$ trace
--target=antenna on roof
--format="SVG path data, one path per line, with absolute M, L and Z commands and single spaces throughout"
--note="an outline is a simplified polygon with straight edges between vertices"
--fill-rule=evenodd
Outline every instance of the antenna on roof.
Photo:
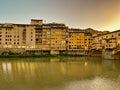
M 46 20 L 44 20 L 44 21 L 46 25 Z

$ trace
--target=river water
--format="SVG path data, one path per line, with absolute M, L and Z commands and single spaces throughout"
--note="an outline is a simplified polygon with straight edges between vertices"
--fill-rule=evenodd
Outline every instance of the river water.
M 9 58 L 11 59 L 5 58 L 0 58 L 0 90 L 120 90 L 120 60 L 102 60 L 101 58 L 95 57 L 59 57 L 57 58 Z

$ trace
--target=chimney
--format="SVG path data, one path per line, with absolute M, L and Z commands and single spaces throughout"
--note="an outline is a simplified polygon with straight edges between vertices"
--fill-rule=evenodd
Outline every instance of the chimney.
M 43 25 L 43 20 L 41 19 L 42 20 L 35 19 L 31 19 L 31 25 Z

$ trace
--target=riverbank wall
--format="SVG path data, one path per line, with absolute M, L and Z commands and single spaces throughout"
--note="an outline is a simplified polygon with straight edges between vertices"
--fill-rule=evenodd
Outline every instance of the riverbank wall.
M 90 56 L 94 57 L 98 56 L 103 58 L 104 59 L 120 59 L 120 53 L 113 55 L 113 50 L 88 50 L 90 51 L 86 50 L 78 50 L 80 51 L 76 50 L 71 50 L 63 51 L 59 51 L 59 54 L 58 51 L 53 53 L 52 51 L 52 54 L 50 50 L 27 50 L 20 48 L 0 48 L 0 57 L 8 57 L 6 56 L 11 57 L 11 56 L 14 57 L 14 56 L 17 57 L 15 56 L 20 57 L 44 57 L 48 56 L 46 57 L 53 56 L 53 57 L 60 56 Z
M 24 54 L 29 55 L 41 55 L 46 54 L 44 55 L 48 54 L 55 55 L 56 54 L 57 55 L 59 54 L 64 55 L 68 55 L 66 54 L 71 55 L 90 55 L 91 53 L 91 51 L 85 50 L 64 50 L 58 51 L 46 50 L 32 49 L 17 48 L 0 48 L 0 55 L 22 55 L 22 54 L 26 55 Z M 97 56 L 98 53 L 96 54 L 95 55 L 96 51 L 93 55 L 93 51 L 92 54 L 92 55 Z
M 102 58 L 105 59 L 111 59 L 118 60 L 116 59 L 120 60 L 120 53 L 118 53 L 114 54 L 114 50 L 107 49 L 109 50 L 102 50 Z
M 20 48 L 0 48 L 0 55 L 7 55 L 16 54 L 20 55 L 25 53 L 25 49 L 20 49 L 22 48 L 18 49 Z

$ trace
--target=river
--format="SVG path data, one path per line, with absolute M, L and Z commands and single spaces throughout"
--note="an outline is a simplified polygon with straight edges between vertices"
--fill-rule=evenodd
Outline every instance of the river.
M 46 58 L 48 57 L 44 58 L 0 58 L 0 90 L 120 90 L 120 60 L 102 60 L 101 58 L 97 57 L 52 57 Z

